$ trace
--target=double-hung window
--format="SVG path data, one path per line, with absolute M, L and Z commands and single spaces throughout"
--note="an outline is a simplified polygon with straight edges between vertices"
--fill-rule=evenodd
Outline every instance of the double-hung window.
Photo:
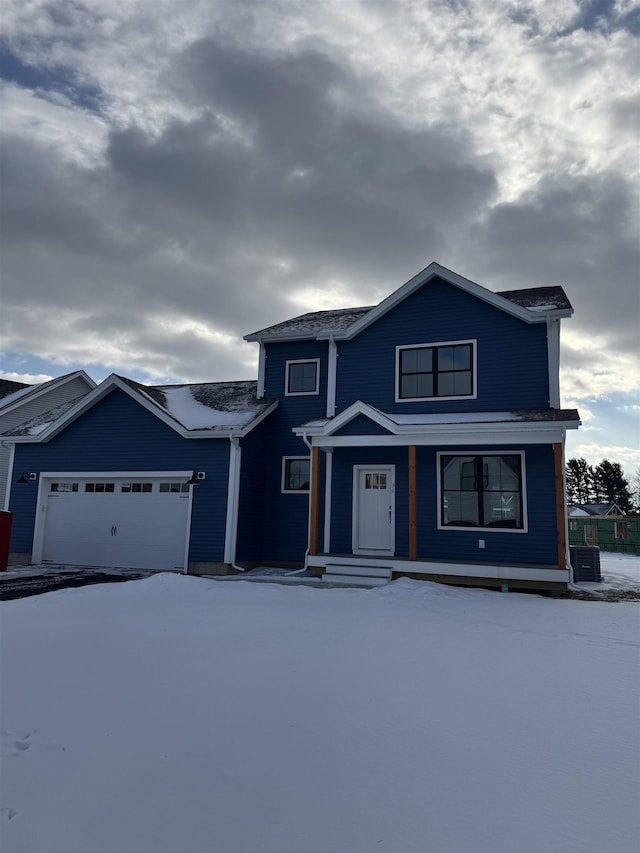
M 396 397 L 398 401 L 408 401 L 428 399 L 453 399 L 476 397 L 475 362 L 475 340 L 397 347 L 397 374 Z
M 319 388 L 319 359 L 309 359 L 307 360 L 294 360 L 286 362 L 286 385 L 285 392 L 287 396 L 296 395 L 307 395 L 318 394 Z
M 523 453 L 495 453 L 458 455 L 439 453 L 439 528 L 497 529 L 513 531 L 525 531 L 526 523 Z

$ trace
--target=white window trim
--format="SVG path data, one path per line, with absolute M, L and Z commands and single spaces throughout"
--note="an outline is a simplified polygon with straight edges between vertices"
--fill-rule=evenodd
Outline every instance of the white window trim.
M 319 393 L 320 381 L 320 358 L 302 358 L 304 359 L 286 360 L 285 377 L 285 396 L 303 396 L 318 395 Z M 315 390 L 302 392 L 289 392 L 289 380 L 290 366 L 296 364 L 305 364 L 307 363 L 314 363 L 316 366 L 316 381 Z
M 528 517 L 526 471 L 526 455 L 524 450 L 511 450 L 489 451 L 452 449 L 451 451 L 436 452 L 437 493 L 436 508 L 438 530 L 460 533 L 469 532 L 475 533 L 480 532 L 484 534 L 528 534 Z M 441 523 L 442 488 L 441 477 L 441 467 L 440 456 L 453 456 L 520 456 L 522 508 L 523 527 L 521 529 L 507 528 L 475 527 L 445 525 Z
M 395 371 L 395 403 L 434 401 L 466 400 L 477 399 L 477 339 L 466 339 L 464 340 L 429 342 L 425 342 L 417 344 L 399 345 L 396 348 Z M 465 345 L 472 344 L 472 363 L 471 367 L 472 373 L 473 393 L 469 395 L 449 396 L 414 397 L 400 397 L 400 352 L 406 350 L 450 346 Z
M 294 460 L 304 460 L 309 462 L 310 470 L 311 475 L 311 456 L 283 456 L 282 459 L 281 482 L 281 493 L 289 495 L 309 495 L 310 489 L 303 490 L 289 489 L 285 489 L 286 465 L 287 461 Z

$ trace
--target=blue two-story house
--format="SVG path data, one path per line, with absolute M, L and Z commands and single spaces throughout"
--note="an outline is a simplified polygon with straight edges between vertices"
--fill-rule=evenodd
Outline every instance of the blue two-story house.
M 304 547 L 306 566 L 335 578 L 361 576 L 387 578 L 400 574 L 476 584 L 533 586 L 566 584 L 568 573 L 563 475 L 565 430 L 579 427 L 578 412 L 560 409 L 559 372 L 560 320 L 573 310 L 560 286 L 494 293 L 434 263 L 375 307 L 310 313 L 245 336 L 260 343 L 258 397 L 278 398 L 278 410 L 267 424 L 269 455 L 265 479 L 263 559 L 300 561 Z
M 245 336 L 259 343 L 258 382 L 150 387 L 112 376 L 72 408 L 23 425 L 4 439 L 14 444 L 11 507 L 15 514 L 13 551 L 31 560 L 92 565 L 130 565 L 205 573 L 233 572 L 260 565 L 303 566 L 333 582 L 380 582 L 401 575 L 474 585 L 562 589 L 569 580 L 563 475 L 565 431 L 579 427 L 578 412 L 560 409 L 559 374 L 560 320 L 573 312 L 560 286 L 494 293 L 434 263 L 375 307 L 313 312 Z

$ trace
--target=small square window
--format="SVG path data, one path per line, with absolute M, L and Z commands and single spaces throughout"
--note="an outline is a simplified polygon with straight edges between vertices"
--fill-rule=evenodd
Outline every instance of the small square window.
M 286 395 L 295 395 L 318 394 L 319 359 L 299 361 L 288 361 L 286 367 Z
M 307 457 L 283 457 L 282 492 L 308 493 L 310 482 L 310 459 Z

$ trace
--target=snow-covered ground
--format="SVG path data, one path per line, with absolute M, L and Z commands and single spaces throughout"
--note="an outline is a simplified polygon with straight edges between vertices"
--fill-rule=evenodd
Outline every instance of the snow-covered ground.
M 217 853 L 408 852 L 506 853 L 554 851 L 636 852 L 640 847 L 638 796 L 640 783 L 639 712 L 640 604 L 566 600 L 447 587 L 404 579 L 377 589 L 324 589 L 245 582 L 226 583 L 162 573 L 142 581 L 65 590 L 0 604 L 2 749 L 0 847 L 7 853 Z M 604 574 L 640 581 L 640 557 L 603 555 Z

